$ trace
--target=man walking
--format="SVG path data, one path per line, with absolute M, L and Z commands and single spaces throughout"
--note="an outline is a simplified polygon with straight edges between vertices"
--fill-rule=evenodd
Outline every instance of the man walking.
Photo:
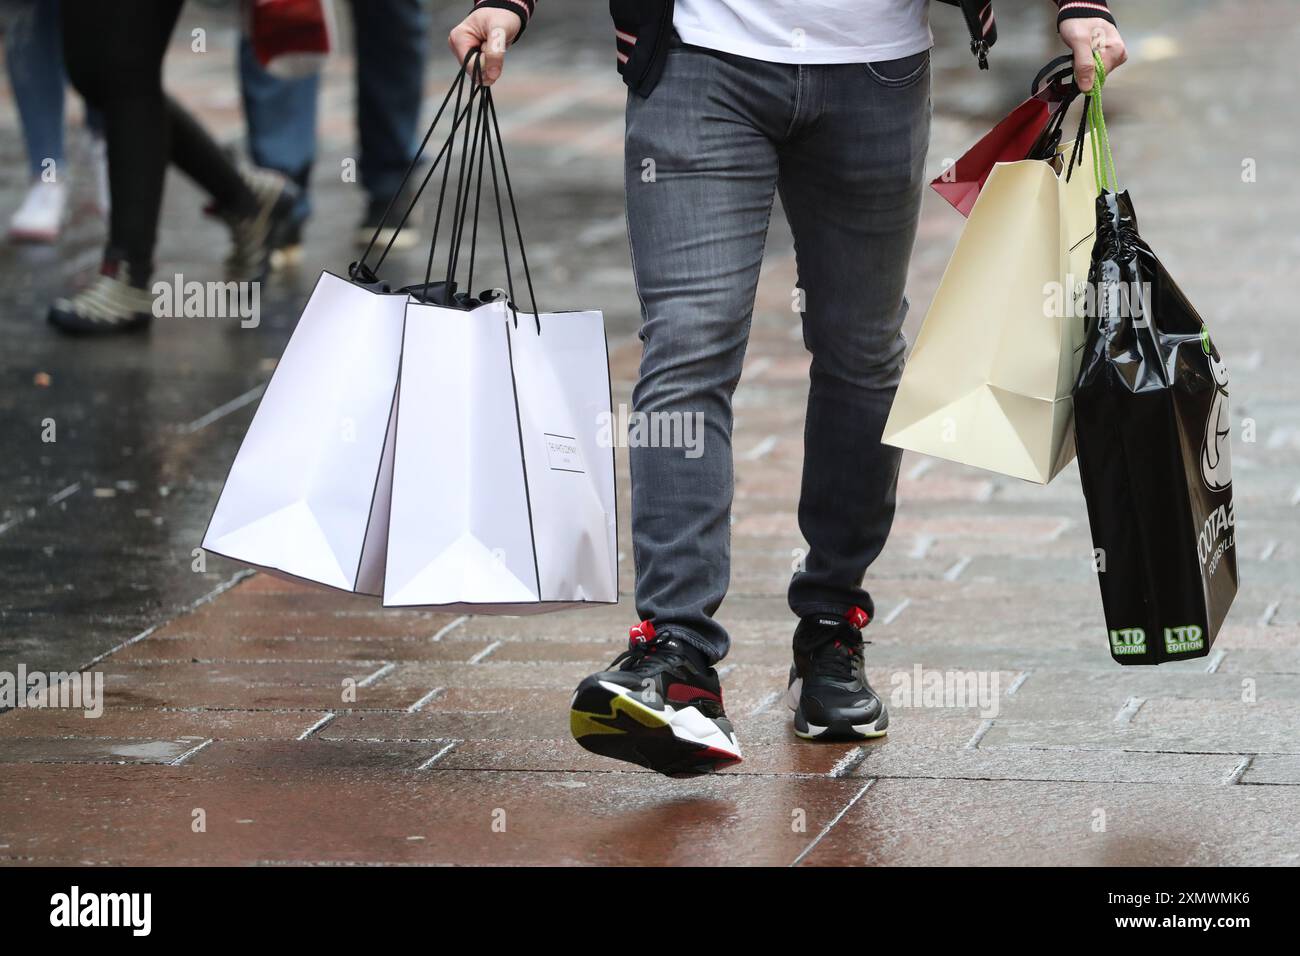
M 789 585 L 789 605 L 797 617 L 787 698 L 798 736 L 808 739 L 864 739 L 885 734 L 889 714 L 864 677 L 862 630 L 874 614 L 863 576 L 884 546 L 893 518 L 900 451 L 879 441 L 903 365 L 904 285 L 920 207 L 929 134 L 930 0 L 611 0 L 620 70 L 631 90 L 626 107 L 625 180 L 629 236 L 642 317 L 643 358 L 632 398 L 637 415 L 699 415 L 704 427 L 703 454 L 692 458 L 671 447 L 630 447 L 637 614 L 628 649 L 607 670 L 585 679 L 574 695 L 570 725 L 580 745 L 678 777 L 707 772 L 740 761 L 740 751 L 713 665 L 729 651 L 729 636 L 714 618 L 729 581 L 729 520 L 733 494 L 731 398 L 741 372 L 770 212 L 778 192 L 794 237 L 805 344 L 812 356 L 798 519 L 809 553 Z M 448 39 L 458 58 L 482 45 L 485 83 L 499 78 L 505 50 L 529 22 L 534 0 L 482 0 Z M 1124 61 L 1123 45 L 1104 0 L 1059 0 L 1058 27 L 1074 54 L 1078 86 L 1091 89 L 1093 47 L 1100 48 L 1108 71 Z M 949 0 L 964 11 L 980 66 L 997 36 L 988 0 Z

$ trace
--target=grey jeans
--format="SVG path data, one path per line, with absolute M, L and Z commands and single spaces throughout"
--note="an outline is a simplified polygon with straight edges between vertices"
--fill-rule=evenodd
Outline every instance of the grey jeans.
M 808 553 L 788 588 L 794 614 L 842 613 L 855 604 L 873 614 L 872 601 L 862 585 L 866 570 L 882 549 L 892 523 L 900 452 L 879 442 L 903 363 L 904 284 L 919 212 L 930 120 L 928 52 L 885 63 L 801 66 L 764 62 L 674 42 L 661 79 L 648 99 L 629 94 L 626 115 L 625 172 L 629 235 L 642 318 L 643 359 L 635 388 L 629 442 L 637 611 L 717 660 L 729 650 L 729 635 L 713 618 L 729 586 L 733 484 L 731 399 L 741 374 L 770 214 L 778 189 L 795 241 L 805 346 L 812 355 L 798 519 Z M 672 435 L 694 437 L 691 444 L 659 440 Z

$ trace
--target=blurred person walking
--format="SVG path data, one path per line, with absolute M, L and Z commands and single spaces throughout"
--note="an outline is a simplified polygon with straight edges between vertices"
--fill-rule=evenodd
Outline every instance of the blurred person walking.
M 571 702 L 571 732 L 586 749 L 680 777 L 738 762 L 739 746 L 724 708 L 716 664 L 730 649 L 730 636 L 714 617 L 728 589 L 733 486 L 731 397 L 740 378 L 773 199 L 779 194 L 794 237 L 805 348 L 812 354 L 798 525 L 810 549 L 789 584 L 788 603 L 797 618 L 786 698 L 799 738 L 857 740 L 885 734 L 888 711 L 865 677 L 863 629 L 873 616 L 873 599 L 861 585 L 891 531 L 901 452 L 880 440 L 903 365 L 904 287 L 920 209 L 930 122 L 929 0 L 611 0 L 619 72 L 628 86 L 624 164 L 627 220 L 644 350 L 631 413 L 642 421 L 667 416 L 701 421 L 703 455 L 687 456 L 680 447 L 629 440 L 637 613 L 627 652 L 580 684 Z M 448 39 L 459 60 L 482 45 L 487 84 L 500 77 L 505 49 L 525 30 L 535 0 L 481 0 Z M 1108 71 L 1124 61 L 1124 46 L 1104 0 L 1058 0 L 1058 31 L 1073 53 L 1076 81 L 1083 91 L 1092 88 L 1094 46 L 1101 49 Z M 989 0 L 949 0 L 962 11 L 981 68 L 997 35 Z
M 174 163 L 211 196 L 215 209 L 230 229 L 232 245 L 224 267 L 227 281 L 258 282 L 267 272 L 272 231 L 290 214 L 298 192 L 279 172 L 240 169 L 186 110 L 163 92 L 161 65 L 184 0 L 63 0 L 63 47 L 69 78 L 84 98 L 103 113 L 112 200 L 107 243 L 99 276 L 83 291 L 54 303 L 47 317 L 59 330 L 71 333 L 111 333 L 144 329 L 151 322 L 153 297 L 149 287 L 167 164 Z
M 356 120 L 359 149 L 357 172 L 368 201 L 354 240 L 362 246 L 370 241 L 414 157 L 425 67 L 429 18 L 425 0 L 350 0 L 356 59 Z M 290 217 L 272 240 L 279 258 L 292 263 L 300 254 L 302 228 L 311 211 L 308 185 L 317 150 L 316 129 L 320 75 L 286 78 L 271 74 L 258 62 L 248 37 L 242 38 L 239 53 L 239 70 L 251 160 L 258 166 L 278 170 L 293 180 L 301 192 Z M 398 235 L 393 248 L 407 248 L 419 241 L 418 233 L 409 221 Z M 385 243 L 393 236 L 393 226 L 383 228 L 377 241 Z M 412 188 L 420 177 L 411 177 Z
M 59 0 L 0 0 L 0 28 L 3 32 L 6 67 L 19 114 L 27 157 L 31 184 L 19 208 L 12 215 L 7 236 L 13 241 L 51 243 L 58 239 L 67 217 L 69 202 L 69 183 L 66 175 L 64 109 L 66 79 L 62 54 Z M 88 108 L 85 121 L 92 138 L 92 159 L 96 174 L 97 207 L 102 216 L 108 210 L 108 199 L 102 126 L 98 112 Z

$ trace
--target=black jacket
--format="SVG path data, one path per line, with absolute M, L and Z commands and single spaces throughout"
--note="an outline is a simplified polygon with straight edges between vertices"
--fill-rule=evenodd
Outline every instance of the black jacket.
M 626 84 L 639 95 L 647 96 L 656 84 L 662 70 L 672 26 L 674 0 L 608 0 L 614 24 L 618 69 Z M 987 53 L 998 37 L 991 0 L 939 0 L 962 10 L 971 38 L 971 51 L 976 56 L 981 69 L 987 69 Z M 1049 0 L 1058 6 L 1058 21 L 1075 17 L 1099 17 L 1115 23 L 1105 0 Z M 525 28 L 535 9 L 536 0 L 477 0 L 476 5 L 514 10 L 520 16 Z

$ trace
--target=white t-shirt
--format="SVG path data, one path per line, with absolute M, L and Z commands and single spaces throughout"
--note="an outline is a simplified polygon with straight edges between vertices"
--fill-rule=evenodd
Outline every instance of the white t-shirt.
M 676 0 L 672 23 L 683 42 L 764 61 L 797 64 L 857 63 L 891 60 L 922 52 L 934 45 L 929 25 L 929 0 Z

